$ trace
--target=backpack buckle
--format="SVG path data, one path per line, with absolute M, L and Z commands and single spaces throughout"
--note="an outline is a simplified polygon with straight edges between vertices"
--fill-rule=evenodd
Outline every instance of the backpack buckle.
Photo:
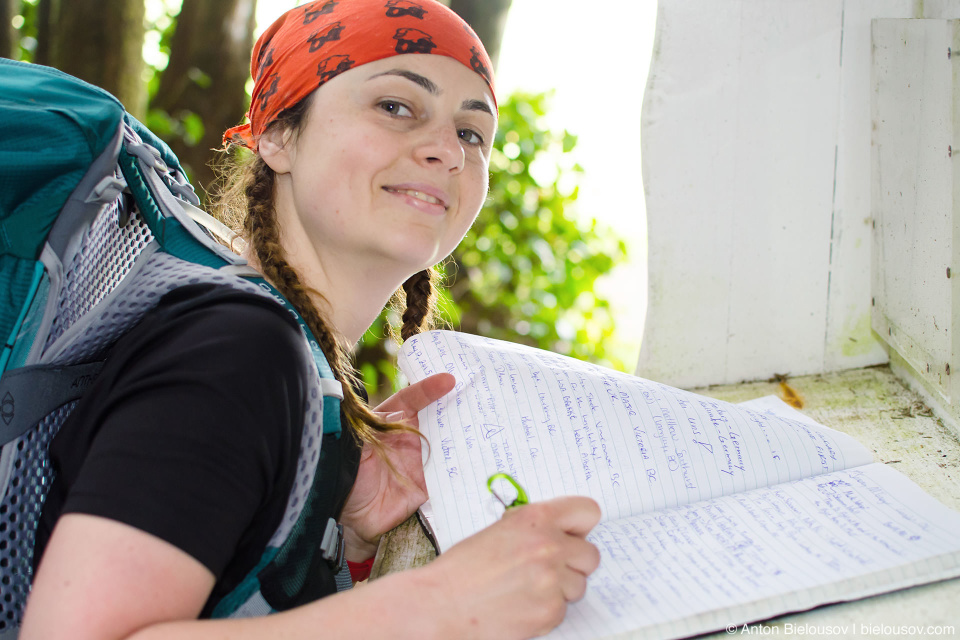
M 321 555 L 333 569 L 334 574 L 339 573 L 345 565 L 345 547 L 343 533 L 343 525 L 336 522 L 333 518 L 329 518 L 325 530 L 320 547 Z

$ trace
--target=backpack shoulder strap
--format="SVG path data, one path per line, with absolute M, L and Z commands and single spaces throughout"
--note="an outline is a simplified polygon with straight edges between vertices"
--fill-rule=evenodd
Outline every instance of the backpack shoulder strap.
M 102 369 L 102 361 L 69 366 L 51 365 L 35 365 L 17 368 L 4 374 L 0 379 L 0 447 L 19 437 L 59 407 L 82 396 Z
M 302 317 L 292 305 L 265 279 L 258 273 L 254 271 L 246 279 L 253 283 L 287 310 L 296 320 L 305 336 L 320 377 L 320 385 L 323 390 L 323 395 L 331 400 L 324 403 L 323 426 L 323 434 L 335 434 L 338 439 L 341 433 L 340 416 L 340 403 L 343 399 L 343 391 L 341 382 L 335 377 L 318 342 Z

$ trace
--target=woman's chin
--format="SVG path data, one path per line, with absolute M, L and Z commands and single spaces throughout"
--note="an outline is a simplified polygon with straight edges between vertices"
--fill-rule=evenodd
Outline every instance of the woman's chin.
M 400 271 L 413 274 L 433 266 L 445 258 L 448 254 L 442 254 L 435 240 L 414 237 L 410 234 L 399 235 L 394 247 L 383 256 L 386 260 L 395 264 Z

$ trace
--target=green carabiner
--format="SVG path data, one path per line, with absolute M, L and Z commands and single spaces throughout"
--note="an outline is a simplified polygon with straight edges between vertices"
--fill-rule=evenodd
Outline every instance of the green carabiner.
M 499 502 L 507 509 L 528 504 L 529 500 L 525 491 L 517 481 L 510 475 L 506 473 L 499 472 L 490 476 L 487 483 L 488 489 Z M 517 490 L 517 496 L 514 501 L 508 504 L 499 496 L 493 488 L 493 482 L 498 479 L 502 479 L 510 483 Z

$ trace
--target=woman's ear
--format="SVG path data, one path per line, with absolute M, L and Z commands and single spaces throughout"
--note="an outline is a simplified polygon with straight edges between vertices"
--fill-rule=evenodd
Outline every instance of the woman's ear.
M 266 164 L 277 174 L 289 173 L 291 167 L 295 144 L 292 141 L 292 129 L 280 126 L 272 126 L 260 137 L 258 149 L 259 154 Z

